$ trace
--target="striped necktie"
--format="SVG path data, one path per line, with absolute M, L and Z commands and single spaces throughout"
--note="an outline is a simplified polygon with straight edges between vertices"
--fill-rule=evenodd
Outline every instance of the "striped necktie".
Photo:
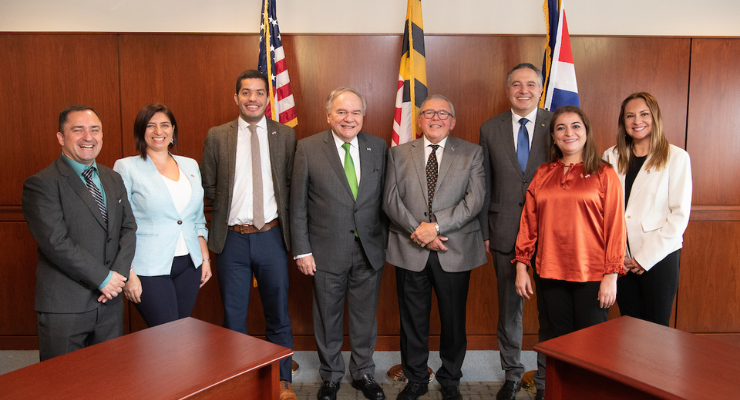
M 108 223 L 107 214 L 107 210 L 103 200 L 102 193 L 92 180 L 92 175 L 96 168 L 92 167 L 85 170 L 81 173 L 85 179 L 86 185 L 89 191 L 97 204 L 99 209 L 106 224 Z

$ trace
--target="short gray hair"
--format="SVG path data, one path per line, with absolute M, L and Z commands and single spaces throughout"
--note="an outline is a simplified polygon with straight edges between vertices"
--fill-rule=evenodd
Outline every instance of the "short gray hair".
M 363 96 L 359 92 L 359 91 L 351 87 L 339 87 L 331 92 L 327 97 L 326 108 L 327 114 L 331 113 L 332 105 L 333 101 L 339 96 L 344 93 L 349 92 L 353 93 L 359 97 L 362 103 L 362 115 L 364 116 L 366 113 L 366 102 Z
M 444 96 L 439 94 L 433 94 L 435 95 L 428 96 L 422 103 L 420 107 L 420 111 L 422 109 L 425 103 L 431 100 L 442 100 L 447 102 L 450 108 L 451 114 L 451 115 L 454 119 L 455 115 L 455 112 L 454 107 L 450 100 Z

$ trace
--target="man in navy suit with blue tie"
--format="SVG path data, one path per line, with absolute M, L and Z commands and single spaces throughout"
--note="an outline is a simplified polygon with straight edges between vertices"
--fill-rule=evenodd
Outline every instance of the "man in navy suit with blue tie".
M 527 188 L 539 166 L 548 160 L 551 139 L 548 130 L 552 112 L 537 108 L 543 88 L 542 77 L 539 70 L 533 64 L 523 63 L 514 67 L 507 75 L 506 89 L 511 109 L 487 121 L 481 126 L 479 143 L 484 150 L 487 185 L 485 205 L 479 216 L 483 232 L 486 250 L 492 253 L 497 279 L 499 314 L 497 334 L 502 367 L 505 371 L 505 383 L 497 395 L 497 400 L 514 400 L 525 368 L 520 361 L 523 329 L 522 324 L 523 298 L 517 294 L 515 286 L 516 270 L 511 261 L 515 258 L 514 249 Z M 544 398 L 544 354 L 538 357 L 538 372 L 535 376 L 535 384 L 538 390 L 537 399 Z M 547 339 L 547 319 L 540 313 L 540 341 Z M 543 310 L 540 306 L 541 296 L 537 295 L 538 309 Z

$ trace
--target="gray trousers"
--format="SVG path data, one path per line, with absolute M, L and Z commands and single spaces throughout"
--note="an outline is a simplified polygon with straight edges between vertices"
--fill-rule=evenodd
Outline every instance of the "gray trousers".
M 124 305 L 122 299 L 115 299 L 99 306 L 91 311 L 80 313 L 53 313 L 37 312 L 39 351 L 40 361 L 44 361 L 79 349 L 122 336 L 123 330 L 123 313 Z M 121 292 L 118 297 L 124 296 Z
M 376 313 L 382 273 L 382 268 L 376 272 L 370 265 L 359 242 L 355 240 L 352 256 L 352 264 L 347 266 L 341 274 L 335 274 L 319 270 L 322 266 L 318 266 L 313 279 L 313 312 L 314 330 L 320 362 L 320 374 L 322 381 L 340 382 L 345 372 L 345 365 L 341 353 L 344 336 L 343 322 L 344 318 L 344 300 L 346 295 L 349 318 L 349 334 L 351 349 L 351 355 L 349 368 L 352 379 L 360 379 L 364 373 L 374 374 L 375 366 L 373 359 L 377 336 L 377 324 Z
M 525 371 L 521 359 L 521 354 L 523 330 L 522 320 L 523 298 L 517 294 L 515 285 L 516 279 L 516 264 L 511 262 L 515 257 L 515 252 L 505 253 L 492 250 L 494 266 L 497 277 L 497 282 L 499 313 L 497 332 L 497 339 L 500 351 L 500 361 L 505 373 L 505 380 L 520 381 Z M 549 324 L 543 303 L 539 281 L 539 276 L 535 272 L 534 284 L 537 301 L 539 329 L 537 338 L 541 342 L 550 339 Z M 537 358 L 538 369 L 534 377 L 536 389 L 545 389 L 545 376 L 546 358 L 544 354 L 538 353 Z M 534 256 L 532 262 L 534 266 Z

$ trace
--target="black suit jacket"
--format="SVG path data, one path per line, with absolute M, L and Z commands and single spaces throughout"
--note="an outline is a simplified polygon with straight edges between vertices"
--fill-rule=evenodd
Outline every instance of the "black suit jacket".
M 98 164 L 99 176 L 106 196 L 108 221 L 106 225 L 95 201 L 85 185 L 66 160 L 63 154 L 53 163 L 24 182 L 22 201 L 23 213 L 32 234 L 38 245 L 37 278 L 35 297 L 35 309 L 40 312 L 59 313 L 79 313 L 93 310 L 101 304 L 97 300 L 100 294 L 98 287 L 105 279 L 111 270 L 128 277 L 134 253 L 136 225 L 123 182 L 119 174 L 108 168 Z M 123 296 L 118 296 L 108 303 L 120 301 Z

